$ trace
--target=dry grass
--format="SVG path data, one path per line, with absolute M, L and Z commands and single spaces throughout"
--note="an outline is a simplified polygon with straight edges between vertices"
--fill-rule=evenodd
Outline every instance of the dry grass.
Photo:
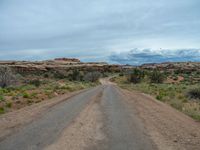
M 0 114 L 1 114 L 12 111 L 13 110 L 19 109 L 31 104 L 38 103 L 42 101 L 47 100 L 56 96 L 71 92 L 76 91 L 87 88 L 97 85 L 97 83 L 86 82 L 74 81 L 63 80 L 53 79 L 43 79 L 45 78 L 41 79 L 41 83 L 36 85 L 31 83 L 21 83 L 21 84 L 14 87 L 2 88 L 0 88 Z

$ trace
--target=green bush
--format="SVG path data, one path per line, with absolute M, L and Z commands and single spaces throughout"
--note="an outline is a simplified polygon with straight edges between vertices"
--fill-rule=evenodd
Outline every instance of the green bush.
M 164 74 L 159 71 L 155 70 L 149 74 L 149 78 L 151 83 L 163 83 L 163 82 L 165 78 Z
M 191 98 L 198 99 L 200 99 L 200 88 L 196 88 L 192 89 L 187 92 L 187 96 Z
M 135 83 L 140 83 L 141 81 L 144 77 L 144 72 L 138 69 L 134 69 L 132 72 L 128 73 L 128 81 L 137 84 Z
M 163 98 L 163 96 L 159 94 L 159 95 L 156 96 L 156 99 L 161 101 Z
M 23 98 L 30 98 L 30 95 L 29 94 L 25 92 L 24 94 L 23 92 Z
M 125 75 L 121 72 L 120 74 L 119 72 L 119 76 L 123 76 Z
M 2 107 L 0 107 L 0 114 L 3 114 L 5 111 L 6 110 Z
M 186 114 L 190 116 L 194 119 L 198 121 L 200 121 L 200 112 L 198 111 L 192 110 L 189 110 L 185 111 Z
M 4 101 L 5 99 L 3 95 L 0 95 L 0 101 Z
M 71 81 L 82 81 L 83 79 L 83 75 L 80 71 L 76 69 L 77 70 L 73 70 L 72 73 L 71 72 L 68 76 L 68 79 Z
M 53 76 L 54 74 L 54 78 L 59 79 L 65 79 L 66 77 L 66 73 L 65 72 L 58 71 L 54 72 Z
M 101 73 L 99 72 L 91 72 L 87 73 L 84 77 L 84 81 L 94 82 L 99 81 L 97 80 L 101 77 Z
M 45 73 L 44 76 L 44 78 L 49 78 L 49 74 Z
M 33 86 L 39 87 L 41 85 L 41 81 L 37 79 L 30 81 L 30 84 L 35 85 Z

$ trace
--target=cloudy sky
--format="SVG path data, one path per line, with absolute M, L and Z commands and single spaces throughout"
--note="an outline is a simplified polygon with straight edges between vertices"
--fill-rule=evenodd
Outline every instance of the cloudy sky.
M 113 63 L 132 64 L 138 64 L 152 62 L 175 61 L 200 61 L 200 0 L 109 0 L 21 0 L 0 0 L 0 59 L 34 60 L 49 59 L 56 57 L 77 57 L 84 61 L 108 61 Z

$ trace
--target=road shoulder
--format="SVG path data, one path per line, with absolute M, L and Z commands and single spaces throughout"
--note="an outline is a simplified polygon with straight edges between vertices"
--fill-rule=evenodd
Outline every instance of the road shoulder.
M 190 150 L 198 150 L 200 146 L 200 123 L 195 121 L 184 114 L 180 112 L 165 104 L 155 100 L 155 99 L 148 95 L 135 91 L 130 91 L 122 89 L 120 89 L 126 98 L 125 98 L 128 103 L 135 109 L 138 115 L 143 121 L 145 126 L 154 142 L 155 142 L 160 150 L 167 150 L 165 149 L 172 150 L 185 150 L 183 149 Z
M 75 92 L 69 93 L 59 96 L 53 98 L 36 104 L 29 106 L 23 108 L 0 116 L 0 140 L 9 135 L 12 133 L 12 134 L 20 128 L 20 127 L 25 125 L 42 116 L 41 114 L 42 114 L 50 108 L 57 104 L 62 102 L 76 95 L 85 91 L 87 90 L 81 90 Z

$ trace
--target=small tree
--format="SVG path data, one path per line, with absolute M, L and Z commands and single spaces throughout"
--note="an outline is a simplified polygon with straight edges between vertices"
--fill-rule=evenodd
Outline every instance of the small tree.
M 4 88 L 11 85 L 15 80 L 15 78 L 11 70 L 8 66 L 1 66 L 0 69 L 0 87 Z
M 149 78 L 151 83 L 162 83 L 163 82 L 165 78 L 164 74 L 159 71 L 155 70 L 154 71 L 150 73 Z
M 84 77 L 84 81 L 96 82 L 101 76 L 101 73 L 97 72 L 91 72 L 87 73 Z
M 72 71 L 73 72 L 68 75 L 69 80 L 74 81 L 81 81 L 83 78 L 83 76 L 79 70 L 76 69 Z
M 144 72 L 138 69 L 134 69 L 131 73 L 128 74 L 128 81 L 136 84 L 137 83 L 141 82 L 141 81 L 144 77 Z

